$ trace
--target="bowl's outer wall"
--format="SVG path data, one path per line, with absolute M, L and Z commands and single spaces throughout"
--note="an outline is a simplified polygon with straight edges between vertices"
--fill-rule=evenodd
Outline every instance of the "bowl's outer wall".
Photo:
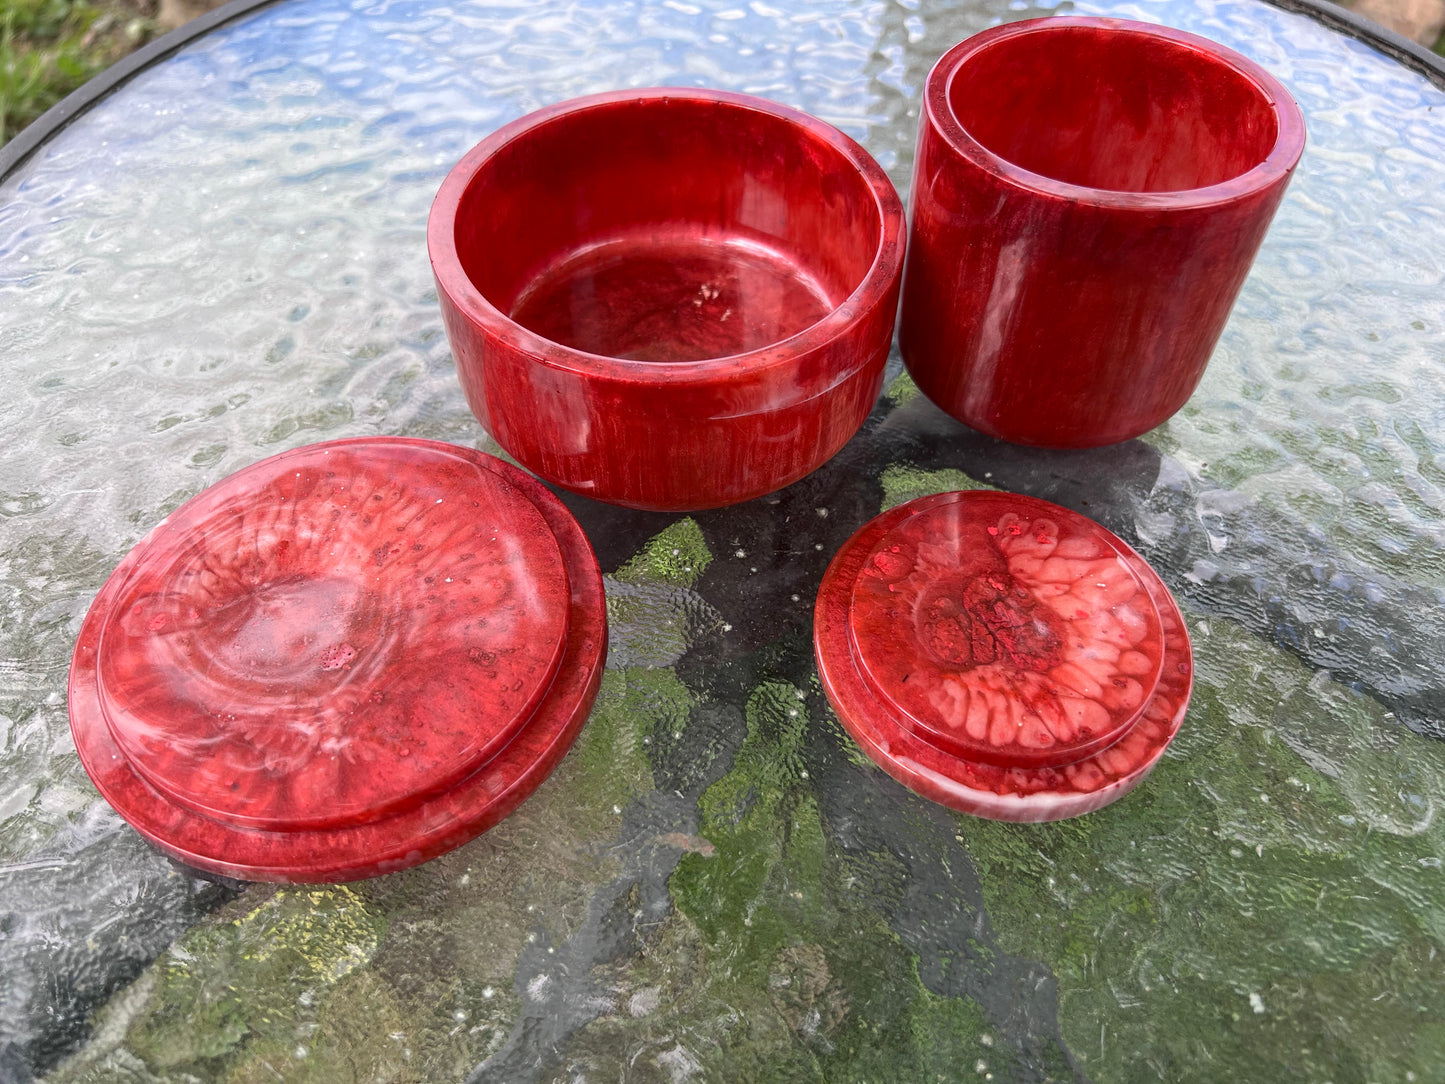
M 438 279 L 438 293 L 461 384 L 472 411 L 507 452 L 546 480 L 580 494 L 635 508 L 678 511 L 730 505 L 779 489 L 811 472 L 837 452 L 862 425 L 879 393 L 897 309 L 901 274 L 896 271 L 885 293 L 835 337 L 797 356 L 790 365 L 755 365 L 745 356 L 718 368 L 707 381 L 659 383 L 581 372 L 552 365 L 519 343 L 485 333 L 456 304 Z
M 1136 437 L 1168 419 L 1195 390 L 1289 181 L 1294 163 L 1264 184 L 1235 184 L 1223 199 L 1192 207 L 1175 193 L 1112 193 L 1097 202 L 1023 184 L 983 161 L 956 151 L 927 107 L 920 121 L 910 212 L 911 226 L 899 333 L 900 345 L 909 372 L 929 399 L 965 424 L 1011 442 L 1060 448 L 1101 446 Z M 1298 109 L 1286 96 L 1275 104 L 1282 140 L 1303 126 L 1291 128 L 1284 111 Z M 929 78 L 930 95 L 951 68 L 946 54 Z

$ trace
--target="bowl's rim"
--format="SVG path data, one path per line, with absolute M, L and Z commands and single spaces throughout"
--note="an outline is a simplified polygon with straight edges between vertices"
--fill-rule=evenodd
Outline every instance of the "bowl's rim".
M 554 368 L 588 376 L 654 384 L 702 384 L 743 371 L 753 372 L 796 363 L 797 359 L 837 339 L 886 300 L 900 277 L 904 254 L 904 207 L 885 171 L 861 145 L 829 123 L 786 105 L 743 93 L 704 88 L 658 87 L 596 93 L 546 106 L 502 126 L 471 149 L 448 174 L 434 199 L 428 219 L 428 249 L 437 286 L 460 312 L 484 332 Z M 764 113 L 793 125 L 832 148 L 857 170 L 873 199 L 880 231 L 872 262 L 859 283 L 844 301 L 815 323 L 786 338 L 748 352 L 698 360 L 667 362 L 632 360 L 591 353 L 559 344 L 515 322 L 482 295 L 462 266 L 455 241 L 455 223 L 460 202 L 480 167 L 503 147 L 555 119 L 625 103 L 689 101 Z
M 1306 127 L 1299 105 L 1280 81 L 1257 63 L 1217 42 L 1183 30 L 1130 19 L 1082 16 L 1054 16 L 1008 23 L 975 34 L 947 51 L 928 73 L 923 96 L 924 120 L 956 153 L 1009 185 L 1056 199 L 1111 209 L 1150 211 L 1201 209 L 1231 203 L 1265 191 L 1287 179 L 1298 163 L 1305 147 Z M 969 133 L 952 108 L 953 83 L 969 59 L 983 50 L 1014 38 L 1088 28 L 1166 41 L 1219 63 L 1254 85 L 1276 118 L 1276 137 L 1267 156 L 1250 169 L 1212 185 L 1165 191 L 1131 191 L 1097 188 L 1063 181 L 1026 169 L 990 150 Z

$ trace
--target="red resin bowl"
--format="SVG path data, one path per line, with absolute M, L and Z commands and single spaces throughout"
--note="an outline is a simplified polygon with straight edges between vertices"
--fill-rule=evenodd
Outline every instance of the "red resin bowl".
M 1065 17 L 1019 22 L 980 32 L 943 55 L 926 80 L 912 192 L 912 223 L 899 335 L 906 366 L 926 395 L 958 420 L 1005 441 L 1054 447 L 1090 447 L 1133 438 L 1170 418 L 1194 391 L 1305 144 L 1300 109 L 1279 82 L 1251 61 L 1206 39 L 1172 29 L 1121 20 Z
M 443 317 L 467 400 L 479 420 L 517 461 L 556 485 L 599 500 L 645 509 L 692 510 L 737 503 L 780 488 L 822 465 L 857 431 L 876 399 L 892 334 L 903 255 L 901 203 L 883 171 L 859 145 L 825 123 L 772 102 L 722 91 L 656 89 L 595 95 L 543 109 L 501 128 L 473 149 L 446 177 L 430 213 L 428 241 Z
M 596 695 L 607 643 L 599 567 L 577 523 L 551 493 L 523 471 L 477 452 L 437 442 L 382 438 L 330 442 L 281 454 L 240 471 L 183 505 L 131 551 L 100 591 L 85 618 L 72 661 L 68 693 L 72 730 L 82 763 L 105 798 L 151 843 L 196 868 L 243 879 L 310 882 L 347 880 L 406 868 L 469 840 L 504 817 L 549 774 L 582 726 Z
M 1172 739 L 1186 711 L 1192 680 L 1192 655 L 1182 616 L 1156 573 L 1120 539 L 1083 516 L 1040 500 L 1007 493 L 968 491 L 921 498 L 891 510 L 863 527 L 846 543 L 825 574 L 815 609 L 815 650 L 823 686 L 846 728 L 880 767 L 918 793 L 963 812 L 1009 821 L 1049 821 L 1089 812 L 1120 798 L 1147 775 Z

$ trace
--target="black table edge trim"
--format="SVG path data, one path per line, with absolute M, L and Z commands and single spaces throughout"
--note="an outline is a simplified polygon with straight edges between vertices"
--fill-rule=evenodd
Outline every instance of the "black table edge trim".
M 1271 5 L 1290 12 L 1306 15 L 1335 31 L 1368 44 L 1405 66 L 1423 75 L 1438 87 L 1445 89 L 1445 57 L 1406 37 L 1329 0 L 1263 0 Z
M 0 148 L 0 183 L 49 139 L 86 110 L 141 71 L 217 27 L 279 0 L 230 0 L 226 4 L 166 34 L 112 65 L 56 104 Z M 1263 0 L 1279 9 L 1308 16 L 1332 30 L 1364 42 L 1445 90 L 1445 58 L 1419 44 L 1328 0 Z

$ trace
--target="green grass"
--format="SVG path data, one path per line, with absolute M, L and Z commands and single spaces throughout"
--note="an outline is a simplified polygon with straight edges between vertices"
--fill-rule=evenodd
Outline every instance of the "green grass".
M 18 131 L 81 84 L 155 35 L 158 30 L 146 0 L 0 0 L 0 145 L 12 138 Z

